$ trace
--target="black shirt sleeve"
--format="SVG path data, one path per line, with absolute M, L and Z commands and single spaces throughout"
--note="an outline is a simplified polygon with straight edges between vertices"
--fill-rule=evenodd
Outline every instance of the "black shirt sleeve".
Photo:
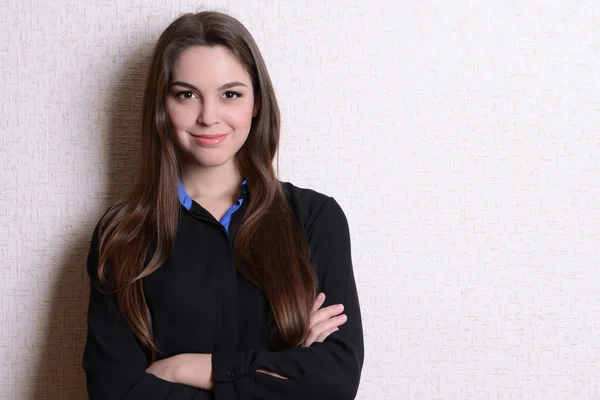
M 363 338 L 361 316 L 351 257 L 351 249 L 348 222 L 341 208 L 333 198 L 329 198 L 323 205 L 314 222 L 308 229 L 308 241 L 318 272 L 320 290 L 326 294 L 326 306 L 340 303 L 344 304 L 344 312 L 348 317 L 348 321 L 322 343 L 315 343 L 307 348 L 296 348 L 279 352 L 271 352 L 264 350 L 255 350 L 231 354 L 213 354 L 213 375 L 216 382 L 230 383 L 238 378 L 240 384 L 235 396 L 222 397 L 228 399 L 301 400 L 313 400 L 354 399 L 357 393 L 364 357 Z M 291 379 L 285 380 L 255 371 L 262 368 L 276 372 Z M 216 385 L 214 391 L 219 392 Z
M 93 233 L 90 250 L 87 261 L 87 269 L 90 280 L 90 289 L 87 338 L 83 358 L 83 367 L 86 374 L 88 397 L 93 400 L 115 399 L 174 400 L 184 399 L 211 400 L 215 398 L 213 393 L 188 386 L 166 381 L 146 372 L 148 365 L 144 350 L 126 321 L 118 310 L 114 296 L 103 293 L 97 280 L 98 256 L 98 225 Z

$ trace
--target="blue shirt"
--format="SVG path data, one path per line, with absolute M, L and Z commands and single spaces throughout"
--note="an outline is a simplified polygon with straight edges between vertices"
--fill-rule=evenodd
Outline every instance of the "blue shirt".
M 238 199 L 236 203 L 231 206 L 223 216 L 219 222 L 224 226 L 227 232 L 228 232 L 231 216 L 242 204 L 243 200 L 242 192 L 242 188 L 247 184 L 247 179 L 244 179 L 241 185 L 240 190 L 238 194 Z M 192 204 L 192 200 L 186 191 L 180 179 L 179 178 L 178 183 L 177 191 L 179 199 L 182 205 L 188 210 L 190 209 Z

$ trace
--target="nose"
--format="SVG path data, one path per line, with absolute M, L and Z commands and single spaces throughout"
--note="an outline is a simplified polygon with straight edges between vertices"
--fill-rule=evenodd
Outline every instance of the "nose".
M 218 122 L 218 104 L 210 100 L 206 100 L 202 103 L 201 108 L 199 113 L 197 122 L 202 125 L 210 126 Z

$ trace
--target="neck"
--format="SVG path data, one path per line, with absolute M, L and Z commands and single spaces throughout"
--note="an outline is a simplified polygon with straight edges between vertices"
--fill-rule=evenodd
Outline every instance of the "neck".
M 237 197 L 243 178 L 233 159 L 225 164 L 217 167 L 207 167 L 194 164 L 183 165 L 181 180 L 186 191 L 192 199 L 213 199 Z

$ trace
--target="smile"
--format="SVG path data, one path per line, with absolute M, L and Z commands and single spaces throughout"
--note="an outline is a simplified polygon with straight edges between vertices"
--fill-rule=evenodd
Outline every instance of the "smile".
M 192 136 L 196 142 L 202 145 L 209 146 L 217 145 L 223 142 L 226 138 L 228 134 L 225 134 L 221 135 L 192 135 Z

